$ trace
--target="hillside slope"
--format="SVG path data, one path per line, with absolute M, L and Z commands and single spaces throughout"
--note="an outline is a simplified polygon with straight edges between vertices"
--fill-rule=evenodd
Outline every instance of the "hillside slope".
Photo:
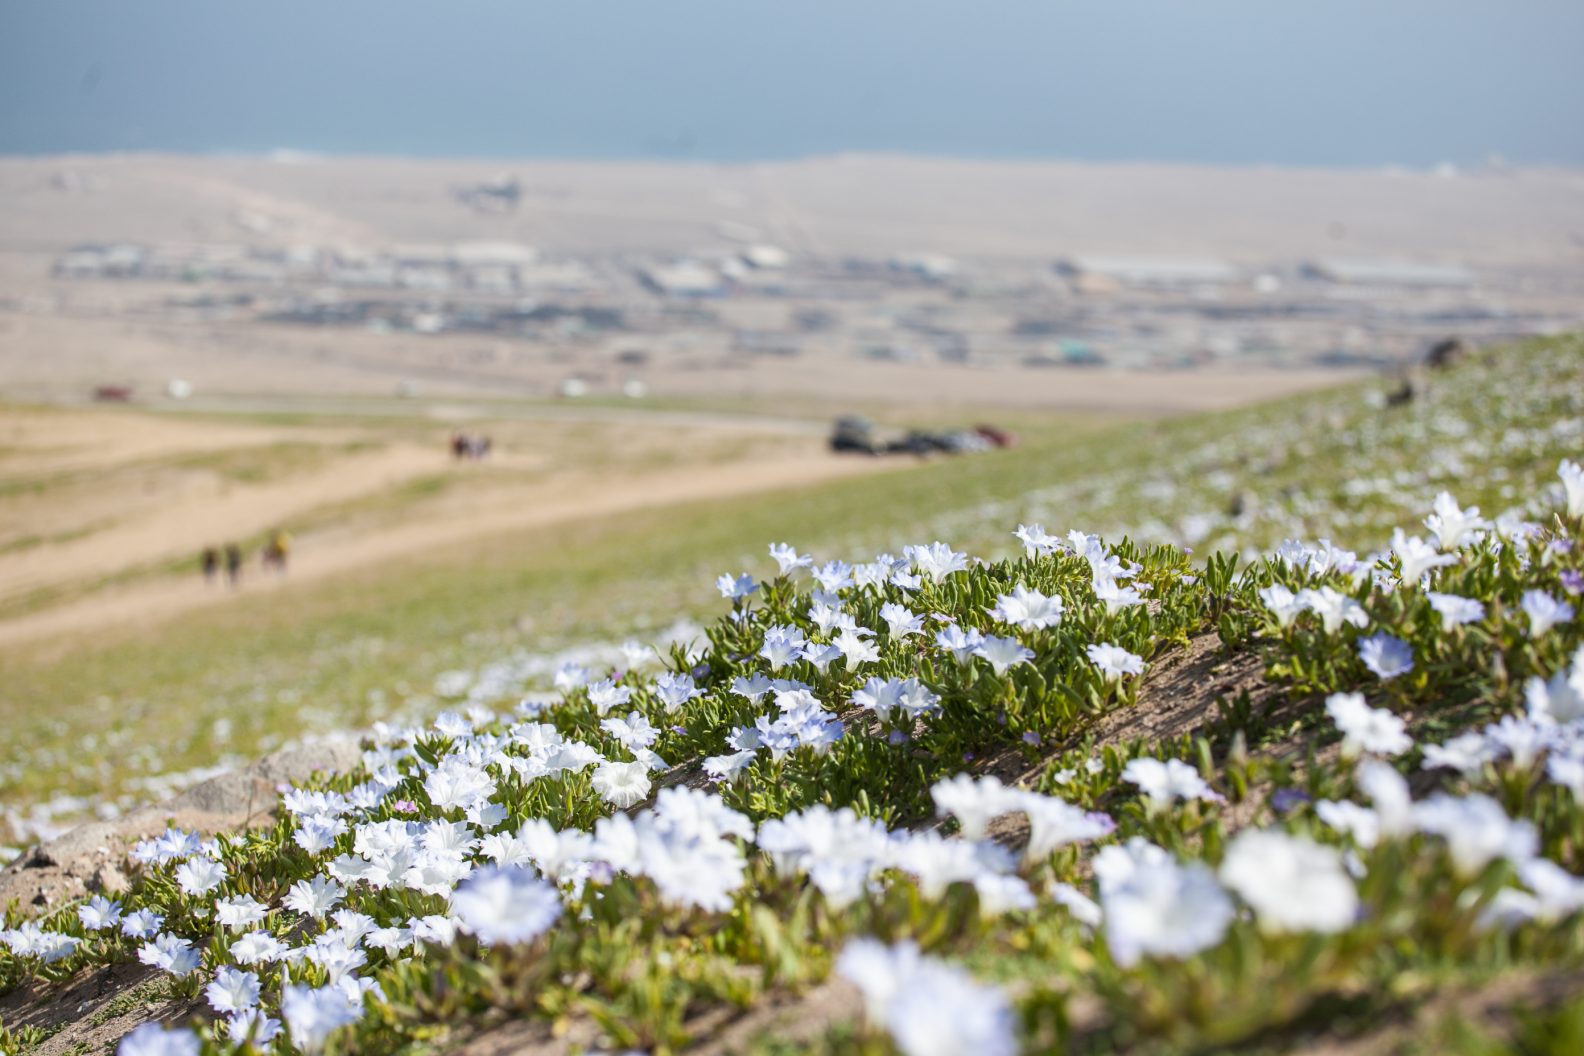
M 1316 1043 L 1338 1051 L 1575 1051 L 1584 1034 L 1584 630 L 1577 611 L 1584 584 L 1584 469 L 1556 456 L 1580 449 L 1580 344 L 1573 338 L 1504 352 L 1442 376 L 1408 409 L 1374 409 L 1353 392 L 1223 420 L 1165 424 L 1124 450 L 1085 450 L 1090 478 L 1065 485 L 1101 527 L 1130 516 L 1142 536 L 1201 515 L 1258 481 L 1262 501 L 1195 535 L 1240 546 L 1335 515 L 1339 540 L 1368 540 L 1364 557 L 1331 543 L 1283 542 L 1268 560 L 1018 525 L 1013 555 L 982 562 L 931 538 L 940 523 L 1016 503 L 1081 524 L 1051 491 L 1009 500 L 963 490 L 941 522 L 919 517 L 914 546 L 855 565 L 772 547 L 773 564 L 719 581 L 727 609 L 698 644 L 597 669 L 563 668 L 556 697 L 519 703 L 507 684 L 426 725 L 375 727 L 357 765 L 288 791 L 265 825 L 203 837 L 172 829 L 135 846 L 117 898 L 8 910 L 0 1005 L 12 1051 L 69 1052 L 139 1026 L 126 1052 L 187 1052 L 189 1019 L 212 1050 L 272 1033 L 278 1052 L 687 1050 L 760 1052 L 1279 1051 Z M 1127 465 L 1181 467 L 1168 495 L 1156 471 L 1137 484 Z

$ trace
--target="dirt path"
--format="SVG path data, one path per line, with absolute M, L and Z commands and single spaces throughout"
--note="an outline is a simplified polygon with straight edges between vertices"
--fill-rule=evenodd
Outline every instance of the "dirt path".
M 209 475 L 185 482 L 179 494 L 170 495 L 136 517 L 81 538 L 0 559 L 0 598 L 62 583 L 88 581 L 127 569 L 194 555 L 203 547 L 240 539 L 328 504 L 349 501 L 393 487 L 413 477 L 445 469 L 445 453 L 414 445 L 394 445 L 382 450 L 338 456 L 321 470 L 273 483 L 237 486 Z M 78 515 L 114 519 L 125 500 L 109 494 L 96 515 L 78 505 Z
M 291 590 L 346 571 L 365 568 L 483 537 L 689 502 L 759 493 L 911 464 L 900 461 L 840 457 L 821 453 L 668 469 L 630 476 L 562 477 L 496 498 L 476 497 L 471 508 L 450 509 L 445 517 L 403 522 L 368 534 L 352 528 L 329 529 L 294 546 L 290 575 L 283 579 L 254 577 L 240 592 L 205 585 L 196 576 L 160 579 L 110 589 L 34 613 L 0 622 L 0 649 L 120 625 L 152 625 L 187 610 L 237 603 L 261 591 Z

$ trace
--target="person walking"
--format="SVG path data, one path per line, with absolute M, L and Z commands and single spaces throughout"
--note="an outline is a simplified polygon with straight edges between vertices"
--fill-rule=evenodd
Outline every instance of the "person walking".
M 291 537 L 284 530 L 278 529 L 271 534 L 270 539 L 265 548 L 263 556 L 265 565 L 283 576 L 286 572 L 291 543 Z
M 220 562 L 220 554 L 217 548 L 209 546 L 203 549 L 201 556 L 201 568 L 206 584 L 213 584 L 218 574 Z
M 239 586 L 242 563 L 242 553 L 240 548 L 236 543 L 226 544 L 224 555 L 227 578 L 230 586 L 234 588 Z

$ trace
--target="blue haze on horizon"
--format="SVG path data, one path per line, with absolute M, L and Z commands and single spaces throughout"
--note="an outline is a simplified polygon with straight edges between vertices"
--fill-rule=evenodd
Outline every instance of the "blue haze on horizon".
M 679 158 L 729 162 L 857 152 L 1013 158 L 1342 166 L 1468 164 L 1498 154 L 1515 163 L 1584 165 L 1584 3 L 1574 0 L 1046 0 L 451 0 L 272 0 L 8 0 L 0 5 L 0 154 L 129 151 L 263 153 L 280 147 L 335 154 L 496 157 Z

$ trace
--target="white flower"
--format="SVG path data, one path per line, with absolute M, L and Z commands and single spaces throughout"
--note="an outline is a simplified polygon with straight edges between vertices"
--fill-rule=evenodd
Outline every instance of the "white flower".
M 47 964 L 51 964 L 70 956 L 75 952 L 80 940 L 75 937 L 57 932 L 43 930 L 36 922 L 28 921 L 13 930 L 0 929 L 0 944 L 8 947 L 16 957 L 37 957 Z M 157 962 L 144 957 L 145 963 L 153 964 Z M 166 936 L 168 940 L 175 942 L 175 936 Z
M 1472 533 L 1489 527 L 1489 523 L 1479 517 L 1479 507 L 1460 508 L 1451 493 L 1443 491 L 1438 494 L 1433 504 L 1433 513 L 1423 521 L 1426 527 L 1436 535 L 1441 549 L 1448 551 L 1457 549 Z
M 991 616 L 1003 622 L 1025 630 L 1032 630 L 1058 626 L 1065 609 L 1064 601 L 1058 596 L 1049 596 L 1019 584 L 1013 587 L 1013 593 L 999 596 L 996 605 L 987 610 Z
M 878 647 L 864 636 L 874 634 L 869 629 L 860 627 L 844 627 L 833 644 L 841 653 L 848 670 L 853 671 L 863 664 L 873 662 L 879 659 L 880 653 Z M 906 633 L 917 633 L 917 627 Z M 899 633 L 893 627 L 893 636 Z
M 961 969 L 922 955 L 915 944 L 905 941 L 890 948 L 872 939 L 851 939 L 836 962 L 836 972 L 855 985 L 863 996 L 867 1020 L 885 1027 L 904 1056 L 1010 1056 L 1017 1051 L 1015 1026 L 1009 1003 L 1000 990 L 979 983 Z
M 1476 600 L 1460 596 L 1429 591 L 1425 595 L 1432 607 L 1441 617 L 1442 632 L 1449 632 L 1458 626 L 1480 621 L 1485 617 L 1485 606 Z
M 768 677 L 761 673 L 756 672 L 748 677 L 737 676 L 730 685 L 730 692 L 756 704 L 772 689 L 774 684 Z
M 268 908 L 249 895 L 242 895 L 219 900 L 215 905 L 217 922 L 228 930 L 237 931 L 252 927 L 262 921 L 268 913 Z
M 977 652 L 984 639 L 983 633 L 970 627 L 967 631 L 953 623 L 936 634 L 936 643 L 938 647 L 951 653 L 958 663 L 967 664 Z
M 1392 552 L 1398 557 L 1401 567 L 1400 581 L 1409 586 L 1417 585 L 1423 576 L 1432 569 L 1457 564 L 1456 554 L 1440 553 L 1436 547 L 1417 536 L 1407 537 L 1400 528 L 1393 531 Z
M 234 1044 L 240 1045 L 245 1042 L 250 1042 L 256 1049 L 265 1050 L 280 1032 L 281 1024 L 279 1020 L 268 1016 L 257 1009 L 250 1009 L 230 1017 L 227 1026 L 227 1037 Z
M 1536 918 L 1546 923 L 1554 923 L 1584 908 L 1584 880 L 1567 872 L 1555 863 L 1543 858 L 1534 858 L 1519 864 L 1518 871 L 1521 879 L 1536 897 Z
M 211 1007 L 221 1014 L 239 1013 L 258 1006 L 260 991 L 259 979 L 256 974 L 222 966 L 217 972 L 214 980 L 207 985 L 205 993 Z
M 629 750 L 651 747 L 658 738 L 659 734 L 655 727 L 639 712 L 631 711 L 626 718 L 609 718 L 602 721 L 600 727 L 624 747 Z
M 1404 721 L 1386 709 L 1370 709 L 1361 693 L 1336 693 L 1326 699 L 1326 710 L 1344 736 L 1342 751 L 1345 758 L 1353 758 L 1364 752 L 1387 756 L 1398 755 L 1412 748 L 1413 740 L 1407 735 Z
M 634 640 L 626 640 L 619 647 L 628 670 L 640 667 L 657 657 L 653 647 Z
M 248 965 L 261 964 L 279 960 L 286 954 L 286 947 L 277 939 L 261 931 L 246 933 L 232 943 L 229 950 L 231 958 L 238 963 Z
M 1113 644 L 1107 643 L 1095 643 L 1086 646 L 1086 655 L 1107 678 L 1119 680 L 1125 675 L 1142 675 L 1145 665 L 1141 657 Z
M 191 948 L 191 943 L 172 934 L 162 933 L 151 942 L 139 948 L 138 957 L 142 963 L 162 969 L 174 975 L 185 976 L 196 970 L 200 964 L 199 954 Z
M 461 929 L 474 935 L 486 946 L 530 943 L 550 929 L 562 910 L 557 890 L 524 867 L 486 866 L 477 870 L 459 885 L 451 897 L 451 907 Z
M 1032 659 L 1035 653 L 1023 646 L 1016 638 L 992 636 L 986 635 L 974 650 L 975 654 L 989 662 L 997 675 L 1003 674 L 1012 666 L 1025 663 Z
M 1326 633 L 1337 633 L 1345 622 L 1361 628 L 1369 623 L 1368 615 L 1359 603 L 1350 597 L 1328 586 L 1317 589 L 1305 588 L 1299 592 L 1296 601 L 1303 607 L 1319 616 Z
M 1103 912 L 1100 905 L 1072 886 L 1064 883 L 1055 883 L 1049 892 L 1051 900 L 1067 908 L 1070 914 L 1089 929 L 1099 928 L 1103 920 Z
M 294 843 L 312 855 L 318 855 L 331 848 L 338 837 L 347 831 L 347 823 L 339 817 L 323 815 L 309 815 L 299 819 L 297 830 L 293 835 Z
M 101 896 L 95 896 L 86 904 L 78 908 L 78 917 L 84 929 L 94 931 L 114 928 L 122 919 L 122 908 L 119 902 L 109 900 Z
M 184 862 L 176 868 L 175 877 L 181 890 L 186 894 L 195 896 L 206 894 L 219 886 L 226 879 L 226 870 L 220 862 L 204 857 L 194 857 Z
M 901 992 L 910 977 L 917 972 L 922 956 L 916 944 L 905 940 L 889 947 L 872 938 L 857 938 L 849 941 L 840 954 L 835 966 L 836 973 L 855 986 L 863 996 L 866 1017 L 873 1022 L 884 1023 L 893 999 Z
M 410 928 L 392 926 L 371 929 L 365 937 L 364 942 L 367 948 L 380 950 L 393 960 L 404 950 L 414 946 L 414 936 Z
M 573 690 L 587 685 L 593 675 L 588 669 L 573 661 L 567 661 L 558 667 L 553 677 L 553 684 L 556 689 L 565 692 Z
M 628 763 L 606 760 L 597 767 L 592 778 L 593 788 L 609 803 L 618 809 L 624 809 L 644 799 L 649 793 L 652 786 L 648 765 L 641 761 Z
M 1026 556 L 1048 555 L 1056 550 L 1060 542 L 1057 537 L 1049 535 L 1041 524 L 1025 525 L 1021 524 L 1012 534 L 1023 544 Z
M 1536 855 L 1537 837 L 1533 827 L 1528 821 L 1513 821 L 1496 801 L 1482 794 L 1454 797 L 1443 792 L 1414 806 L 1414 819 L 1420 831 L 1440 836 L 1445 840 L 1455 868 L 1463 877 L 1473 876 L 1495 858 L 1504 858 L 1519 865 Z
M 1389 680 L 1411 671 L 1414 666 L 1413 652 L 1407 643 L 1389 634 L 1382 632 L 1359 640 L 1357 646 L 1359 657 L 1366 667 L 1383 680 Z
M 702 695 L 691 675 L 667 673 L 659 677 L 653 685 L 653 692 L 668 714 L 673 714 L 685 704 Z
M 1027 861 L 1039 861 L 1059 848 L 1073 843 L 1102 838 L 1115 830 L 1115 822 L 1103 813 L 1087 811 L 1057 798 L 1028 792 L 1018 794 L 1018 807 L 1026 813 L 1030 826 L 1029 841 L 1024 853 Z
M 638 871 L 654 882 L 664 902 L 674 906 L 698 908 L 713 912 L 723 912 L 731 907 L 734 893 L 745 883 L 746 860 L 739 847 L 723 838 L 715 831 L 706 832 L 657 811 L 641 814 L 634 826 L 637 842 Z
M 1114 614 L 1121 609 L 1142 604 L 1144 600 L 1142 594 L 1138 588 L 1131 586 L 1122 586 L 1118 579 L 1111 575 L 1096 575 L 1093 580 L 1093 588 L 1097 599 L 1105 605 L 1108 614 Z
M 1563 724 L 1584 718 L 1584 648 L 1573 659 L 1571 671 L 1558 672 L 1548 680 L 1532 676 L 1526 684 L 1526 698 L 1528 715 L 1531 719 Z
M 1548 757 L 1546 770 L 1548 779 L 1552 782 L 1568 789 L 1578 804 L 1584 805 L 1584 756 L 1576 755 L 1553 754 Z
M 296 985 L 286 985 L 283 990 L 280 1004 L 282 1016 L 285 1022 L 293 1045 L 305 1053 L 314 1054 L 322 1050 L 330 1036 L 335 1030 L 353 1023 L 361 1018 L 361 1009 L 352 1004 L 341 990 L 329 986 L 317 989 Z
M 904 555 L 918 572 L 927 578 L 938 581 L 967 568 L 967 555 L 953 550 L 945 543 L 937 541 L 926 546 L 907 546 L 903 551 Z
M 1204 799 L 1218 802 L 1222 798 L 1207 785 L 1196 769 L 1177 759 L 1163 761 L 1148 757 L 1133 759 L 1123 768 L 1122 777 L 1142 790 L 1148 799 L 1151 813 L 1168 808 L 1176 800 Z
M 164 916 L 147 909 L 139 909 L 126 914 L 121 923 L 122 934 L 132 938 L 150 938 L 157 934 L 164 922 Z
M 589 701 L 599 715 L 603 716 L 613 707 L 626 705 L 631 701 L 632 691 L 630 687 L 616 683 L 613 679 L 607 678 L 591 684 L 586 689 Z
M 1584 467 L 1569 459 L 1562 459 L 1557 472 L 1564 488 L 1566 499 L 1566 513 L 1571 518 L 1584 517 Z
M 823 590 L 833 595 L 846 588 L 854 585 L 851 565 L 834 559 L 812 570 L 812 574 Z
M 1248 830 L 1235 837 L 1228 847 L 1219 872 L 1220 879 L 1254 909 L 1262 929 L 1272 933 L 1311 931 L 1329 933 L 1346 929 L 1355 921 L 1359 904 L 1354 884 L 1344 869 L 1340 852 L 1307 839 L 1275 831 Z
M 772 626 L 766 630 L 763 644 L 759 653 L 768 663 L 771 670 L 776 671 L 790 663 L 798 657 L 807 643 L 807 639 L 795 628 L 783 626 Z
M 1146 956 L 1181 958 L 1190 956 L 1220 942 L 1235 913 L 1231 900 L 1218 885 L 1208 868 L 1196 862 L 1183 867 L 1172 860 L 1156 847 L 1148 866 L 1102 871 L 1097 856 L 1096 873 L 1101 879 L 1101 900 L 1107 944 L 1116 963 L 1127 969 Z M 1107 846 L 1101 854 L 1128 857 L 1130 852 Z
M 432 804 L 440 810 L 465 809 L 476 802 L 488 799 L 496 790 L 495 781 L 487 771 L 453 757 L 442 762 L 440 766 L 426 776 L 423 784 Z
M 995 817 L 1021 809 L 1017 794 L 1006 788 L 998 778 L 991 776 L 976 779 L 967 774 L 959 774 L 937 782 L 930 790 L 939 815 L 951 815 L 958 820 L 962 836 L 969 840 L 983 839 L 987 833 L 989 824 Z
M 1258 590 L 1258 597 L 1272 613 L 1280 627 L 1286 628 L 1300 612 L 1304 611 L 1306 607 L 1290 589 L 1279 583 Z
M 1573 606 L 1567 602 L 1558 600 L 1545 591 L 1535 589 L 1524 592 L 1521 599 L 1521 605 L 1530 622 L 1530 637 L 1537 637 L 1545 633 L 1557 624 L 1570 620 L 1574 614 Z
M 1013 1056 L 1018 1050 L 1015 1022 L 1009 1002 L 1001 989 L 979 983 L 964 971 L 940 962 L 925 960 L 890 1005 L 885 1023 L 899 1050 L 906 1056 L 959 1056 L 970 1053 L 976 1056 Z
M 818 670 L 823 673 L 831 663 L 844 658 L 845 654 L 840 646 L 832 644 L 808 643 L 800 654 L 800 658 L 808 661 Z
M 282 902 L 287 908 L 320 920 L 335 907 L 346 893 L 345 888 L 333 879 L 323 876 L 317 876 L 309 880 L 298 881 L 291 887 Z
M 703 762 L 704 772 L 716 782 L 734 782 L 743 775 L 755 760 L 757 753 L 750 749 L 707 758 Z
M 1497 757 L 1494 748 L 1479 732 L 1469 731 L 1439 745 L 1427 744 L 1424 748 L 1423 768 L 1428 770 L 1443 767 L 1454 768 L 1468 778 L 1478 773 L 1485 764 Z
M 200 1046 L 198 1037 L 192 1030 L 184 1028 L 168 1029 L 157 1023 L 149 1022 L 141 1025 L 120 1039 L 116 1049 L 116 1056 L 199 1056 Z
M 807 555 L 799 555 L 793 547 L 783 542 L 769 544 L 769 556 L 776 561 L 780 574 L 785 575 L 799 568 L 806 568 L 812 566 L 812 557 Z
M 729 574 L 722 574 L 716 581 L 717 588 L 722 597 L 735 601 L 751 595 L 759 589 L 759 585 L 749 574 L 745 573 L 734 577 Z
M 1414 808 L 1408 783 L 1394 767 L 1380 760 L 1366 759 L 1358 765 L 1356 780 L 1360 788 L 1370 799 L 1377 817 L 1377 828 L 1380 836 L 1390 838 L 1406 836 L 1415 829 Z
M 880 617 L 887 622 L 889 637 L 893 640 L 902 640 L 912 635 L 923 633 L 923 618 L 902 605 L 894 603 L 885 603 L 880 610 Z
M 1320 820 L 1336 831 L 1349 835 L 1360 848 L 1372 849 L 1378 841 L 1380 833 L 1379 819 L 1375 811 L 1349 801 L 1336 801 L 1322 800 L 1315 804 L 1316 813 Z

